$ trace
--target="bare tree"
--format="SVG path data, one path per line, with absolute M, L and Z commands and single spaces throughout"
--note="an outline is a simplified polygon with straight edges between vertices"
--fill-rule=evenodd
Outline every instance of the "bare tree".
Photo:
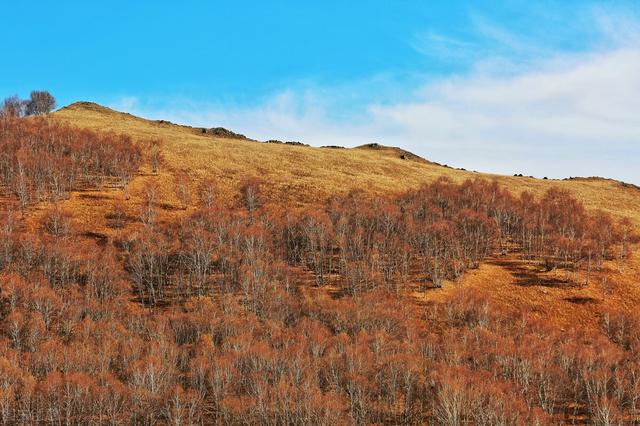
M 54 97 L 47 91 L 32 91 L 30 95 L 30 99 L 26 103 L 26 115 L 42 115 L 46 114 L 50 112 L 55 108 L 56 102 Z
M 162 163 L 164 159 L 163 151 L 162 150 L 163 142 L 158 139 L 148 140 L 145 147 L 150 165 L 154 174 L 157 174 Z
M 215 181 L 209 178 L 205 178 L 200 184 L 198 188 L 198 193 L 202 206 L 209 208 L 213 207 L 214 202 L 216 198 L 217 191 Z
M 23 117 L 25 110 L 25 101 L 19 99 L 18 96 L 13 96 L 6 98 L 3 102 L 2 108 L 0 110 L 0 116 L 10 118 Z
M 256 177 L 250 177 L 244 181 L 240 189 L 242 200 L 244 205 L 251 214 L 256 210 L 261 207 L 263 202 L 262 197 L 261 190 L 262 180 Z

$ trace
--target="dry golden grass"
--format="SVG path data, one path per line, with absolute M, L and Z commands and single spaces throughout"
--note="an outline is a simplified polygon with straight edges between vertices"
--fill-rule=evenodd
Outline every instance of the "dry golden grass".
M 472 288 L 487 297 L 494 306 L 522 308 L 528 319 L 548 321 L 564 329 L 575 327 L 586 329 L 597 326 L 603 308 L 614 308 L 632 312 L 637 309 L 637 304 L 640 299 L 640 260 L 637 252 L 621 272 L 616 262 L 608 262 L 602 272 L 593 273 L 587 285 L 584 273 L 571 274 L 566 271 L 543 272 L 537 271 L 535 265 L 519 260 L 515 254 L 505 258 L 490 259 L 478 268 L 467 272 L 456 282 L 447 282 L 441 289 L 431 289 L 426 292 L 415 292 L 414 296 L 418 302 L 445 302 L 457 294 Z
M 317 202 L 330 196 L 357 189 L 379 194 L 404 191 L 444 176 L 458 182 L 469 178 L 482 177 L 495 180 L 516 193 L 527 190 L 539 196 L 550 187 L 566 188 L 590 208 L 602 209 L 615 215 L 629 217 L 640 225 L 640 189 L 626 186 L 617 181 L 602 179 L 576 179 L 560 181 L 486 174 L 453 169 L 417 159 L 400 159 L 401 151 L 397 149 L 369 149 L 365 148 L 337 149 L 260 143 L 246 140 L 221 138 L 202 134 L 198 129 L 147 120 L 111 110 L 94 104 L 77 103 L 56 112 L 53 117 L 76 126 L 128 134 L 136 140 L 158 138 L 165 142 L 166 167 L 158 179 L 162 184 L 171 185 L 175 173 L 185 172 L 196 181 L 210 176 L 217 181 L 224 198 L 228 200 L 235 194 L 240 181 L 249 175 L 264 178 L 269 198 L 294 205 Z
M 222 138 L 204 134 L 198 129 L 147 120 L 88 103 L 78 103 L 56 112 L 55 119 L 80 127 L 128 134 L 136 141 L 157 137 L 164 142 L 165 163 L 158 175 L 151 175 L 145 167 L 130 185 L 131 199 L 127 201 L 128 214 L 135 216 L 140 204 L 142 189 L 146 182 L 155 181 L 161 186 L 162 220 L 169 221 L 190 211 L 180 209 L 174 193 L 175 177 L 184 172 L 195 184 L 205 178 L 213 178 L 217 183 L 222 204 L 232 204 L 242 180 L 253 175 L 264 179 L 266 196 L 272 201 L 291 208 L 324 200 L 329 196 L 359 189 L 374 194 L 401 192 L 445 176 L 457 182 L 476 177 L 493 179 L 514 193 L 529 191 L 539 196 L 552 187 L 567 189 L 589 209 L 601 209 L 617 217 L 628 217 L 640 230 L 640 189 L 611 180 L 596 178 L 561 180 L 549 180 L 485 174 L 447 168 L 421 159 L 400 159 L 402 151 L 394 148 L 376 149 L 336 149 L 261 143 L 247 140 Z M 568 286 L 557 283 L 562 277 L 531 271 L 531 267 L 514 258 L 495 259 L 468 273 L 457 283 L 447 283 L 443 288 L 416 295 L 417 300 L 444 301 L 456 292 L 471 287 L 481 290 L 497 305 L 522 307 L 534 317 L 550 320 L 562 327 L 577 325 L 595 325 L 602 308 L 609 305 L 632 311 L 640 300 L 640 253 L 635 253 L 635 257 L 622 273 L 610 264 L 609 293 L 602 301 L 601 277 L 594 277 L 587 287 Z M 116 199 L 124 199 L 121 192 L 113 190 L 93 193 L 73 194 L 67 205 L 74 213 L 82 230 L 113 236 L 117 232 L 107 227 L 105 216 Z M 132 221 L 126 229 L 129 233 L 139 225 Z

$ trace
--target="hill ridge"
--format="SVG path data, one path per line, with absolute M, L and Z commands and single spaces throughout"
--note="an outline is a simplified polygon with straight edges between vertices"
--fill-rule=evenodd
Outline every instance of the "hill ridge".
M 284 145 L 290 147 L 298 146 L 318 149 L 365 150 L 388 154 L 404 160 L 411 160 L 422 163 L 454 170 L 467 171 L 466 169 L 444 164 L 425 158 L 399 146 L 386 145 L 378 142 L 367 143 L 351 147 L 335 145 L 312 146 L 300 141 L 284 141 L 276 139 L 259 140 L 220 126 L 207 128 L 178 123 L 163 119 L 152 119 L 119 110 L 91 101 L 76 101 L 57 110 L 53 116 L 58 116 L 70 113 L 86 112 L 100 114 L 120 116 L 121 118 L 137 120 L 148 124 L 183 130 L 199 136 L 239 140 L 267 144 Z M 553 181 L 601 181 L 619 184 L 626 188 L 636 189 L 640 190 L 638 185 L 603 176 L 570 176 L 562 178 L 547 179 Z M 511 175 L 479 171 L 473 170 L 472 173 L 485 177 L 510 177 Z M 523 179 L 548 180 L 543 178 L 517 173 L 512 177 Z
M 150 123 L 170 127 L 174 127 L 190 131 L 200 135 L 251 141 L 265 143 L 289 145 L 290 146 L 301 146 L 312 147 L 304 142 L 294 141 L 283 141 L 273 138 L 264 140 L 260 140 L 248 137 L 241 133 L 219 126 L 210 127 L 194 126 L 174 122 L 164 119 L 152 119 L 111 108 L 92 101 L 76 101 L 57 110 L 54 114 L 56 114 L 73 111 L 86 111 L 103 114 L 109 114 L 120 115 Z M 352 147 L 329 145 L 320 146 L 319 148 L 364 149 L 387 151 L 387 152 L 396 154 L 402 159 L 416 160 L 432 164 L 439 165 L 401 147 L 386 145 L 375 142 Z
M 54 114 L 61 111 L 70 110 L 90 110 L 99 112 L 110 113 L 123 114 L 135 117 L 134 115 L 126 112 L 120 111 L 114 109 L 100 104 L 92 101 L 77 101 L 62 107 L 57 110 Z
M 269 183 L 269 198 L 279 200 L 287 206 L 302 206 L 356 189 L 363 190 L 372 194 L 389 194 L 416 188 L 442 177 L 458 182 L 479 177 L 494 180 L 516 193 L 528 191 L 540 197 L 551 187 L 569 190 L 590 209 L 602 209 L 618 216 L 634 217 L 634 221 L 640 225 L 640 199 L 637 187 L 604 178 L 544 179 L 470 171 L 439 164 L 422 158 L 401 148 L 372 143 L 351 148 L 335 149 L 306 146 L 300 143 L 273 143 L 259 143 L 249 139 L 231 138 L 160 120 L 151 120 L 111 109 L 92 102 L 76 102 L 53 113 L 53 118 L 77 127 L 128 134 L 135 142 L 155 138 L 165 141 L 165 164 L 160 179 L 168 187 L 173 186 L 176 174 L 188 174 L 192 180 L 214 179 L 218 183 L 222 201 L 231 202 L 241 182 L 249 176 L 260 177 Z

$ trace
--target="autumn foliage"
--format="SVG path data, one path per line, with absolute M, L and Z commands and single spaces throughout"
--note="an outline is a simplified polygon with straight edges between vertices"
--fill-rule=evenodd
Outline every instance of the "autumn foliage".
M 105 185 L 123 187 L 130 181 L 140 165 L 141 157 L 140 150 L 132 144 L 129 137 L 112 134 L 103 134 L 61 125 L 40 118 L 28 119 L 16 119 L 6 118 L 0 120 L 0 185 L 15 196 L 22 210 L 30 204 L 42 201 L 55 201 L 65 198 L 70 190 L 102 189 Z
M 629 223 L 587 210 L 568 193 L 553 189 L 540 199 L 526 193 L 516 196 L 490 181 L 475 180 L 457 184 L 444 179 L 406 193 L 377 198 L 358 191 L 301 209 L 284 209 L 266 198 L 268 183 L 251 177 L 238 185 L 237 208 L 222 208 L 217 202 L 215 181 L 194 182 L 182 174 L 176 179 L 179 219 L 160 220 L 161 189 L 152 181 L 142 188 L 141 204 L 133 207 L 118 201 L 105 218 L 118 237 L 102 243 L 77 235 L 73 210 L 65 208 L 63 200 L 69 192 L 108 187 L 118 190 L 135 176 L 144 156 L 127 137 L 76 130 L 39 119 L 0 119 L 0 174 L 7 197 L 17 201 L 28 217 L 32 205 L 45 208 L 35 233 L 23 224 L 26 219 L 5 202 L 0 222 L 0 424 L 447 424 L 525 425 L 582 422 L 611 425 L 637 420 L 640 401 L 640 317 L 616 309 L 603 312 L 599 330 L 558 330 L 516 306 L 495 308 L 486 293 L 462 288 L 444 302 L 417 305 L 413 293 L 432 291 L 492 257 L 514 256 L 548 271 L 562 270 L 583 286 L 582 278 L 603 268 L 608 261 L 623 265 L 637 240 Z M 155 150 L 147 160 L 156 167 L 163 155 Z

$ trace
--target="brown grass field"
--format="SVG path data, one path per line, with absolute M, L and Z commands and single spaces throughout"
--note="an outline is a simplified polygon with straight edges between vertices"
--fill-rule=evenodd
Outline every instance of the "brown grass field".
M 382 147 L 377 149 L 368 147 L 342 149 L 270 144 L 247 140 L 216 137 L 196 129 L 164 122 L 151 121 L 89 103 L 75 103 L 53 114 L 54 119 L 79 127 L 128 134 L 135 142 L 154 137 L 163 141 L 164 163 L 156 176 L 145 166 L 129 185 L 130 198 L 125 202 L 134 216 L 140 203 L 142 189 L 147 182 L 157 182 L 161 189 L 162 220 L 169 221 L 190 211 L 181 207 L 174 190 L 176 177 L 185 173 L 195 186 L 202 179 L 213 178 L 219 191 L 219 202 L 228 205 L 233 204 L 240 184 L 246 177 L 260 177 L 265 183 L 265 192 L 270 202 L 279 204 L 286 208 L 298 208 L 356 189 L 375 195 L 399 192 L 445 177 L 457 182 L 478 177 L 494 180 L 514 193 L 529 191 L 538 196 L 553 186 L 568 190 L 591 210 L 600 209 L 618 218 L 627 217 L 640 229 L 640 188 L 604 178 L 576 178 L 565 180 L 549 180 L 478 173 L 450 168 L 407 155 L 405 160 L 401 149 Z M 541 273 L 514 257 L 491 259 L 480 267 L 465 274 L 458 282 L 446 284 L 443 288 L 414 293 L 417 304 L 446 300 L 457 292 L 473 287 L 487 294 L 496 306 L 519 306 L 535 317 L 552 322 L 561 327 L 594 326 L 603 307 L 612 306 L 631 311 L 640 303 L 640 254 L 636 247 L 635 255 L 621 272 L 615 263 L 606 265 L 610 273 L 605 293 L 597 275 L 587 287 L 562 286 L 564 272 Z M 73 193 L 65 206 L 71 209 L 83 232 L 112 237 L 115 231 L 107 227 L 105 217 L 116 199 L 125 200 L 122 191 L 108 188 L 98 192 Z M 35 225 L 45 206 L 40 206 L 30 222 Z

